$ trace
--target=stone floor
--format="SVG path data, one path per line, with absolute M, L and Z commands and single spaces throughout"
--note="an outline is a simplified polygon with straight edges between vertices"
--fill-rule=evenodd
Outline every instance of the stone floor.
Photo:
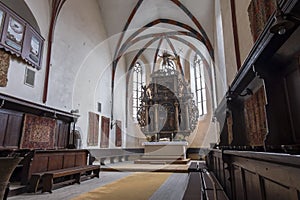
M 102 170 L 104 170 L 100 172 L 100 179 L 96 178 L 89 180 L 84 181 L 80 184 L 76 184 L 67 186 L 53 190 L 53 194 L 47 193 L 43 193 L 39 192 L 34 194 L 30 193 L 19 195 L 13 197 L 9 197 L 8 200 L 68 200 L 73 198 L 83 193 L 85 193 L 94 189 L 105 185 L 127 176 L 134 172 L 139 171 L 161 171 L 176 172 L 171 175 L 165 182 L 153 195 L 150 199 L 155 200 L 166 200 L 170 199 L 174 200 L 178 200 L 182 199 L 187 183 L 188 179 L 188 175 L 187 171 L 188 165 L 157 165 L 153 164 L 149 165 L 143 164 L 134 164 L 131 162 L 121 162 L 123 163 L 118 163 L 102 166 Z

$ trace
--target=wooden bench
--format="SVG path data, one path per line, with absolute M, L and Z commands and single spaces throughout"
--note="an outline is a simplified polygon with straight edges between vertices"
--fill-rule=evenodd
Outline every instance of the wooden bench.
M 31 164 L 29 173 L 30 179 L 28 188 L 27 192 L 35 192 L 41 187 L 43 192 L 52 192 L 53 185 L 59 185 L 71 183 L 80 183 L 82 175 L 89 178 L 99 177 L 100 169 L 100 165 L 89 165 L 92 163 L 87 159 L 89 154 L 88 150 L 42 150 L 36 151 Z
M 207 200 L 213 199 L 224 200 L 229 200 L 229 199 L 226 194 L 218 180 L 215 177 L 212 173 L 209 173 L 205 168 L 202 173 L 203 186 L 204 194 Z
M 55 178 L 63 177 L 71 175 L 73 176 L 73 178 L 67 181 L 61 182 L 58 183 L 58 185 L 62 184 L 71 183 L 76 183 L 80 184 L 81 178 L 81 176 L 85 173 L 87 173 L 91 178 L 96 177 L 100 178 L 99 177 L 100 167 L 96 165 L 88 165 L 86 166 L 76 167 L 58 170 L 50 171 L 46 172 L 43 176 L 43 183 L 42 192 L 48 192 L 52 193 L 52 189 L 55 182 L 54 183 Z
M 183 198 L 183 200 L 194 200 L 192 199 L 202 200 L 203 198 L 202 192 L 202 188 L 201 173 L 199 172 L 190 172 L 189 175 L 189 179 L 186 190 L 185 191 Z
M 188 169 L 189 173 L 189 178 L 185 192 L 183 198 L 184 200 L 203 199 L 210 200 L 208 199 L 228 200 L 228 198 L 225 192 L 222 187 L 214 176 L 213 174 L 209 173 L 205 164 L 201 162 L 191 162 L 191 163 Z

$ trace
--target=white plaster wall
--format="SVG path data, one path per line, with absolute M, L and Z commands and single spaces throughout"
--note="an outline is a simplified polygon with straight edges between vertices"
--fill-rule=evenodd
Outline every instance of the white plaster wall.
M 46 57 L 47 41 L 45 41 L 44 46 L 44 50 L 43 55 L 44 53 L 42 64 L 42 69 L 40 70 L 33 69 L 32 67 L 18 58 L 14 55 L 11 56 L 10 64 L 8 72 L 8 83 L 6 87 L 0 87 L 0 92 L 6 94 L 20 98 L 37 103 L 42 104 L 42 100 L 44 83 Z M 49 6 L 48 1 L 30 0 L 25 1 L 35 17 L 40 28 L 42 37 L 47 39 L 47 35 L 49 23 Z M 25 68 L 28 67 L 32 69 L 36 72 L 35 77 L 35 86 L 31 87 L 24 84 L 25 76 Z
M 222 25 L 224 45 L 225 49 L 225 55 L 226 77 L 228 87 L 232 82 L 236 75 L 238 70 L 237 69 L 238 67 L 236 61 L 236 57 L 235 50 L 232 24 L 232 20 L 231 5 L 229 0 L 219 0 L 220 10 L 216 9 L 216 14 L 221 15 L 222 21 L 221 20 Z M 250 24 L 247 10 L 251 0 L 235 0 L 236 11 L 237 25 L 238 34 L 239 42 L 240 55 L 242 64 L 247 57 L 250 51 L 253 46 L 253 42 L 250 28 Z M 219 23 L 219 21 L 217 18 L 216 22 Z M 218 28 L 218 23 L 217 26 Z
M 215 52 L 215 71 L 216 77 L 217 103 L 219 103 L 222 99 L 226 92 L 228 88 L 227 78 L 226 73 L 227 66 L 225 62 L 225 51 L 224 44 L 225 40 L 224 36 L 222 19 L 221 12 L 220 4 L 220 0 L 216 0 L 215 7 L 215 20 L 216 18 L 215 25 L 215 48 L 214 46 Z
M 56 29 L 55 42 L 53 48 L 53 58 L 51 70 L 51 85 L 49 93 L 49 103 L 67 110 L 75 109 L 79 109 L 80 118 L 77 123 L 77 128 L 81 130 L 82 136 L 82 148 L 95 148 L 100 147 L 101 119 L 99 123 L 99 139 L 98 146 L 87 146 L 88 123 L 88 112 L 94 112 L 102 116 L 111 118 L 111 100 L 112 58 L 110 50 L 109 43 L 100 13 L 98 3 L 94 0 L 87 1 L 73 0 L 66 3 L 63 8 Z M 124 108 L 119 107 L 114 104 L 116 106 L 114 110 L 115 118 L 124 122 Z M 123 68 L 121 63 L 120 71 L 117 71 L 115 79 L 118 83 L 118 87 L 122 86 L 122 79 L 120 74 L 123 74 L 121 69 Z M 114 129 L 111 130 L 110 147 L 114 147 Z M 100 114 L 97 110 L 97 103 L 102 103 L 102 109 Z
M 127 113 L 128 121 L 126 132 L 126 145 L 128 148 L 141 147 L 142 147 L 142 142 L 146 141 L 145 135 L 141 132 L 140 128 L 136 120 L 133 119 L 132 114 L 132 85 L 132 79 L 130 78 L 126 89 L 128 89 L 128 97 L 127 101 L 128 107 Z M 146 58 L 145 54 L 142 54 L 138 60 L 142 63 L 142 65 L 147 72 L 146 73 L 146 81 L 149 82 L 150 80 L 149 76 L 148 76 L 151 72 L 152 66 L 151 62 L 153 62 L 154 61 L 150 61 Z M 138 51 L 138 50 L 129 52 L 124 56 L 126 61 L 127 71 L 126 73 L 128 73 L 130 77 L 132 71 L 128 71 L 129 67 L 130 67 L 131 63 Z
M 240 50 L 241 62 L 243 63 L 247 57 L 250 51 L 253 46 L 253 41 L 250 28 L 250 24 L 247 10 L 251 0 L 235 0 L 236 8 L 237 25 L 238 29 L 239 41 Z
M 236 58 L 234 42 L 233 28 L 232 21 L 231 6 L 230 1 L 218 0 L 219 2 L 218 11 L 216 11 L 218 16 L 216 21 L 217 23 L 217 27 L 222 31 L 222 35 L 220 35 L 220 38 L 222 38 L 224 47 L 223 46 L 224 54 L 225 58 L 221 58 L 225 61 L 226 76 L 226 80 L 225 85 L 227 90 L 229 85 L 231 84 L 237 72 L 238 67 L 236 62 Z
M 79 0 L 72 0 L 65 3 L 58 18 L 55 30 L 51 61 L 48 100 L 48 104 L 55 107 L 69 111 L 72 109 L 72 94 L 75 77 L 83 62 L 87 55 L 101 42 L 106 39 L 105 33 L 99 12 L 98 5 L 95 0 L 92 0 L 84 2 Z M 99 62 L 95 61 L 92 65 L 99 65 Z
M 115 76 L 114 97 L 114 121 L 117 120 L 121 121 L 121 123 L 122 127 L 120 127 L 122 131 L 122 147 L 127 147 L 126 144 L 127 139 L 126 134 L 125 124 L 126 114 L 125 107 L 126 109 L 126 67 L 125 62 L 123 58 L 121 58 L 118 64 L 118 65 Z M 115 140 L 116 134 L 115 136 L 116 131 L 116 127 L 115 125 L 111 131 L 110 138 L 110 147 L 114 148 L 115 146 Z M 96 93 L 101 95 L 103 93 Z

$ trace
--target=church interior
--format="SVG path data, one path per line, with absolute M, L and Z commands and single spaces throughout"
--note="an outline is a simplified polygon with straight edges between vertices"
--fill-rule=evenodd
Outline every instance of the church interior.
M 0 0 L 0 199 L 121 199 L 188 199 L 228 199 L 239 200 L 300 199 L 300 94 L 297 88 L 300 84 L 300 0 L 84 0 Z

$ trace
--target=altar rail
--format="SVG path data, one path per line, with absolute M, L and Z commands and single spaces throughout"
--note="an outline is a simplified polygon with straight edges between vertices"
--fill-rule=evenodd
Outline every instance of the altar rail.
M 218 150 L 217 149 L 210 152 L 207 158 L 207 163 L 209 170 L 213 172 L 226 192 L 230 199 L 242 200 L 243 199 L 300 199 L 300 156 L 296 155 L 273 153 L 244 151 Z

